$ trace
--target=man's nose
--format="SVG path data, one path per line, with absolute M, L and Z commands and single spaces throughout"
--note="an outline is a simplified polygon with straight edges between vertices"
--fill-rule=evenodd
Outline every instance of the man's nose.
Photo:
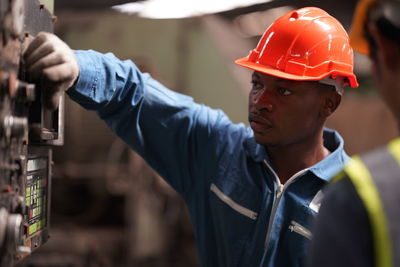
M 269 89 L 264 89 L 258 94 L 254 96 L 253 101 L 255 108 L 260 111 L 263 110 L 267 110 L 268 112 L 272 112 L 274 108 L 273 102 L 273 98 L 272 94 Z

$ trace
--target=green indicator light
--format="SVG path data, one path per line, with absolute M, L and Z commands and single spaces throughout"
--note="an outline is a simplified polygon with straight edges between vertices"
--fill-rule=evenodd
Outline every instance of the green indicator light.
M 30 187 L 27 187 L 26 190 L 26 195 L 27 197 L 30 196 L 31 191 Z
M 29 226 L 29 232 L 28 230 L 29 234 L 30 235 L 34 233 L 37 231 L 37 222 L 35 222 L 35 223 Z

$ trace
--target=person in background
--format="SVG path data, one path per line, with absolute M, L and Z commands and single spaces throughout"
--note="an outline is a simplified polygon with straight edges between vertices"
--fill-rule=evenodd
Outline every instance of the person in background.
M 314 237 L 311 247 L 309 266 L 314 267 L 346 266 L 357 267 L 385 267 L 400 266 L 400 195 L 400 138 L 396 138 L 387 145 L 365 154 L 355 157 L 336 178 L 334 183 L 327 189 L 326 194 L 314 227 Z M 351 43 L 356 51 L 369 55 L 372 62 L 372 75 L 388 108 L 389 107 L 400 127 L 400 1 L 371 1 L 361 0 L 357 7 L 350 36 Z
M 278 267 L 303 266 L 310 237 L 310 219 L 317 214 L 320 201 L 320 190 L 344 165 L 349 159 L 343 149 L 343 140 L 337 132 L 324 128 L 325 120 L 339 107 L 344 85 L 357 86 L 357 81 L 353 71 L 353 52 L 346 32 L 337 20 L 319 8 L 309 7 L 291 11 L 277 19 L 265 32 L 255 49 L 246 57 L 236 60 L 237 64 L 253 70 L 249 98 L 249 128 L 243 124 L 233 124 L 223 112 L 194 102 L 192 98 L 169 90 L 147 74 L 140 72 L 133 62 L 119 60 L 112 54 L 103 54 L 93 51 L 73 51 L 62 41 L 52 34 L 41 33 L 30 43 L 24 54 L 27 70 L 34 79 L 41 81 L 49 107 L 55 107 L 60 93 L 66 91 L 70 98 L 89 110 L 94 110 L 116 134 L 145 159 L 183 198 L 190 212 L 199 253 L 201 266 L 271 266 Z M 210 85 L 204 76 L 204 87 Z

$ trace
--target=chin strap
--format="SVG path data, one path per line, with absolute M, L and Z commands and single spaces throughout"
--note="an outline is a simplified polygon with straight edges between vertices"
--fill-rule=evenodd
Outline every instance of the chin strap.
M 334 86 L 337 92 L 341 94 L 343 93 L 344 89 L 344 85 L 346 84 L 345 77 L 343 77 L 339 76 L 334 79 L 330 76 L 329 76 L 317 81 L 320 83 L 328 85 Z

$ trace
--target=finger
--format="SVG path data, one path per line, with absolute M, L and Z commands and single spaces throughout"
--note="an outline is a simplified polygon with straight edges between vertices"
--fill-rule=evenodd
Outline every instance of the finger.
M 37 34 L 35 38 L 29 45 L 24 54 L 24 58 L 30 57 L 29 56 L 29 55 L 49 39 L 49 37 L 50 33 L 42 32 L 41 32 Z
M 34 39 L 34 37 L 30 34 L 29 34 L 24 38 L 21 49 L 23 55 L 26 51 L 28 47 L 32 42 Z
M 25 63 L 27 68 L 29 68 L 33 65 L 39 60 L 40 60 L 44 57 L 54 52 L 55 50 L 53 44 L 49 43 L 42 43 L 41 46 L 40 46 L 28 56 L 25 59 Z
M 28 68 L 29 73 L 31 74 L 32 78 L 37 78 L 41 75 L 41 71 L 46 68 L 48 68 L 55 65 L 62 64 L 64 61 L 63 57 L 61 53 L 50 53 L 41 58 L 34 63 L 30 66 Z
M 74 81 L 72 80 L 76 78 L 74 74 L 72 71 L 71 65 L 68 63 L 63 63 L 63 64 L 51 66 L 43 70 L 44 76 L 45 77 L 46 77 L 49 82 L 56 83 L 64 82 L 68 81 L 70 82 L 66 84 L 66 86 L 70 86 L 72 85 Z M 69 89 L 67 88 L 62 88 L 65 89 Z

